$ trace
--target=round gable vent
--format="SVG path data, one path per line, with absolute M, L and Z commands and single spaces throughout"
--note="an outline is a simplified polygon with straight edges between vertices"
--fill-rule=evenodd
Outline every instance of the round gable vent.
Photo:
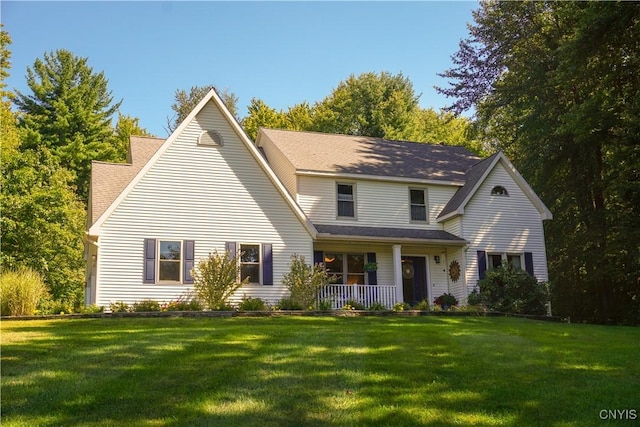
M 219 146 L 223 146 L 223 139 L 221 135 L 217 132 L 213 130 L 209 130 L 207 131 L 203 131 L 200 136 L 198 140 L 198 144 L 202 145 Z

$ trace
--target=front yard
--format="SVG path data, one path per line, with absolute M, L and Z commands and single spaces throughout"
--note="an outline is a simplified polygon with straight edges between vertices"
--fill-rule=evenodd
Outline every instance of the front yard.
M 640 328 L 549 323 L 509 318 L 455 317 L 272 317 L 264 318 L 138 318 L 2 321 L 2 426 L 124 426 L 137 425 L 164 426 L 403 425 L 560 426 L 637 425 L 640 414 Z M 621 411 L 616 420 L 605 410 Z

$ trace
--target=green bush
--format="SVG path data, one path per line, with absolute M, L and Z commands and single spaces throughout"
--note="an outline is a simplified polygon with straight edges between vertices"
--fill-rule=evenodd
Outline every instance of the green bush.
M 131 312 L 131 307 L 126 303 L 122 301 L 117 301 L 113 303 L 110 303 L 110 310 L 112 313 Z
M 387 311 L 387 308 L 383 305 L 380 303 L 377 302 L 370 305 L 369 310 L 374 311 Z
M 188 297 L 184 299 L 181 298 L 175 301 L 171 301 L 162 309 L 165 311 L 202 311 L 204 307 L 202 303 L 196 298 Z
M 444 309 L 458 305 L 458 302 L 456 298 L 452 294 L 448 293 L 445 293 L 434 299 L 434 303 Z
M 194 282 L 194 289 L 199 299 L 203 301 L 208 308 L 215 311 L 228 311 L 223 309 L 231 307 L 226 303 L 236 290 L 249 282 L 248 277 L 241 281 L 238 280 L 241 273 L 240 266 L 236 259 L 240 253 L 230 255 L 227 251 L 221 256 L 216 250 L 214 253 L 210 253 L 208 257 L 200 261 L 195 269 L 191 272 Z
M 306 264 L 304 256 L 294 254 L 291 256 L 290 271 L 283 276 L 282 283 L 290 290 L 290 298 L 298 305 L 305 309 L 312 308 L 316 303 L 320 287 L 328 285 L 331 281 L 329 275 L 324 267 L 320 265 L 310 266 Z
M 322 301 L 318 301 L 316 305 L 317 310 L 325 311 L 329 311 L 332 310 L 332 305 L 331 301 L 327 300 L 320 300 Z
M 282 310 L 302 310 L 304 307 L 297 301 L 289 297 L 288 298 L 284 298 L 279 301 L 276 307 L 277 309 Z
M 346 301 L 342 308 L 342 310 L 365 310 L 366 308 L 363 304 L 355 300 L 351 299 Z
M 425 299 L 422 300 L 413 307 L 415 310 L 429 311 L 431 309 L 429 301 Z
M 480 305 L 482 302 L 479 292 L 477 287 L 473 289 L 473 291 L 468 295 L 467 300 L 467 305 L 474 306 Z
M 87 314 L 100 313 L 104 312 L 104 306 L 90 305 L 88 306 L 84 306 L 80 307 L 77 311 L 78 313 Z
M 150 300 L 144 300 L 134 303 L 132 309 L 135 312 L 154 312 L 161 311 L 162 308 L 160 303 L 156 301 L 148 299 Z
M 263 311 L 268 309 L 268 306 L 266 302 L 260 298 L 256 298 L 244 296 L 237 308 L 242 311 Z
M 393 311 L 397 312 L 410 310 L 411 308 L 409 304 L 404 302 L 400 302 L 402 303 L 396 303 L 393 308 Z
M 8 269 L 2 272 L 2 276 L 0 279 L 0 296 L 1 306 L 0 310 L 2 315 L 18 316 L 35 314 L 39 304 L 47 299 L 48 295 L 47 288 L 41 275 L 33 269 L 25 267 L 21 267 L 16 269 Z
M 507 313 L 530 314 L 545 314 L 549 296 L 546 283 L 540 282 L 525 271 L 508 265 L 504 265 L 487 273 L 485 278 L 478 282 L 480 302 L 489 309 Z

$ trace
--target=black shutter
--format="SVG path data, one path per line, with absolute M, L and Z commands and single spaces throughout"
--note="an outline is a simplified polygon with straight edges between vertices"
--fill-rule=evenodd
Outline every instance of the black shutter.
M 323 266 L 324 266 L 324 256 L 323 251 L 314 251 L 313 253 L 314 265 L 319 264 Z
M 268 244 L 264 243 L 266 244 L 262 244 L 262 258 L 263 280 L 263 285 L 273 285 L 273 263 L 272 248 L 272 244 Z
M 193 284 L 193 279 L 191 275 L 191 271 L 194 267 L 194 240 L 184 240 L 184 259 L 183 263 L 184 267 L 183 276 L 183 283 L 188 284 Z
M 236 242 L 226 242 L 225 245 L 225 249 L 230 259 L 235 259 L 237 255 L 237 253 Z
M 484 251 L 477 251 L 478 270 L 479 280 L 481 280 L 485 278 L 486 268 L 487 270 L 486 252 Z
M 156 250 L 156 239 L 144 239 L 144 262 L 143 283 L 155 283 L 155 278 Z
M 530 252 L 525 252 L 524 255 L 525 265 L 525 269 L 528 274 L 532 276 L 534 276 L 533 260 L 533 254 Z
M 378 271 L 374 270 L 373 271 L 369 271 L 367 272 L 368 278 L 368 284 L 371 285 L 377 285 L 377 272 Z M 367 253 L 367 263 L 375 263 L 376 261 L 376 253 Z

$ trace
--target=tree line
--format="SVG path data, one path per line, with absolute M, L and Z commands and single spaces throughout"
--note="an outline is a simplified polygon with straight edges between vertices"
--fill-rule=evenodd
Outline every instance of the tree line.
M 383 72 L 352 75 L 340 83 L 324 99 L 312 105 L 305 101 L 279 111 L 254 97 L 243 117 L 239 117 L 237 96 L 228 90 L 217 91 L 249 136 L 254 139 L 260 127 L 364 135 L 394 139 L 462 145 L 481 155 L 503 149 L 554 214 L 554 219 L 545 223 L 545 229 L 554 309 L 558 315 L 602 323 L 640 323 L 640 73 L 640 2 L 495 2 L 480 2 L 468 34 L 452 57 L 453 67 L 441 74 L 450 84 L 437 89 L 454 100 L 446 110 L 423 109 L 408 77 Z M 95 73 L 86 60 L 64 50 L 48 53 L 27 70 L 28 95 L 7 90 L 4 82 L 10 67 L 9 35 L 3 30 L 2 35 L 2 267 L 26 264 L 43 273 L 54 298 L 80 302 L 83 285 L 82 236 L 85 227 L 90 160 L 125 161 L 129 134 L 147 135 L 137 118 L 118 114 L 121 101 L 114 101 L 103 73 Z M 173 131 L 211 87 L 197 86 L 176 90 L 173 105 L 174 117 L 167 120 L 167 131 Z M 471 120 L 459 115 L 465 111 L 474 112 Z

